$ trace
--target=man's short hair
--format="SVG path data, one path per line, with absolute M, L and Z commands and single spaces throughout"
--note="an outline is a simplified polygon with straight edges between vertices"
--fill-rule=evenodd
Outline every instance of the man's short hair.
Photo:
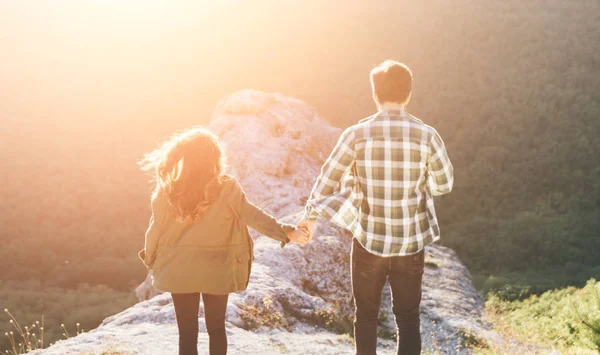
M 391 60 L 387 60 L 373 68 L 370 74 L 370 78 L 374 97 L 380 104 L 387 102 L 394 103 L 405 103 L 409 100 L 412 84 L 412 73 L 406 65 L 397 61 Z

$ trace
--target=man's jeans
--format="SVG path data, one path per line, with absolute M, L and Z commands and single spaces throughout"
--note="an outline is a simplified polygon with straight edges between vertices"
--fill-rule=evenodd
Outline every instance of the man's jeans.
M 377 344 L 377 328 L 383 288 L 388 278 L 392 296 L 393 311 L 397 327 L 398 350 L 397 354 L 402 355 L 420 354 L 421 344 L 419 311 L 421 298 L 421 285 L 424 266 L 424 251 L 408 256 L 382 257 L 368 253 L 355 238 L 353 242 L 351 263 L 352 267 L 352 285 L 356 308 L 356 315 L 354 324 L 357 355 L 375 355 Z

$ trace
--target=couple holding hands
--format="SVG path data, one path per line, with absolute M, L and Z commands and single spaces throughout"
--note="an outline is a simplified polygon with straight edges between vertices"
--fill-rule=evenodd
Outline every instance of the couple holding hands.
M 389 280 L 393 299 L 393 307 L 398 333 L 398 354 L 419 354 L 421 349 L 419 313 L 425 245 L 439 240 L 440 235 L 432 197 L 450 192 L 453 184 L 453 169 L 442 140 L 436 130 L 406 112 L 405 108 L 411 96 L 412 74 L 407 65 L 388 59 L 373 69 L 370 76 L 377 112 L 345 130 L 323 167 L 309 198 L 304 219 L 296 226 L 282 223 L 249 201 L 236 179 L 223 173 L 224 157 L 217 137 L 205 129 L 197 128 L 172 136 L 161 147 L 146 155 L 141 165 L 155 176 L 156 186 L 151 199 L 152 214 L 145 238 L 145 248 L 138 254 L 148 269 L 153 271 L 153 287 L 172 294 L 179 333 L 179 355 L 197 354 L 199 301 L 202 296 L 211 355 L 227 354 L 225 319 L 229 293 L 244 291 L 248 285 L 254 253 L 248 227 L 281 243 L 281 248 L 291 241 L 303 246 L 312 239 L 318 215 L 351 231 L 354 235 L 351 259 L 352 284 L 356 315 L 354 325 L 356 354 L 376 355 L 378 318 L 384 284 Z

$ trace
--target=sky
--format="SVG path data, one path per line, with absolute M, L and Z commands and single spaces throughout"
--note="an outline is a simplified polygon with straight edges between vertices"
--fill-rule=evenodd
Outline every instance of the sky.
M 21 120 L 39 119 L 56 121 L 90 119 L 115 120 L 163 120 L 170 116 L 183 118 L 184 122 L 207 123 L 210 119 L 210 113 L 220 98 L 235 91 L 248 88 L 295 96 L 317 107 L 324 107 L 336 99 L 336 92 L 316 94 L 325 81 L 355 88 L 355 95 L 368 105 L 351 120 L 367 114 L 374 107 L 370 101 L 369 70 L 387 57 L 399 54 L 391 47 L 404 48 L 416 58 L 423 55 L 423 46 L 442 23 L 435 12 L 447 5 L 442 1 L 435 1 L 429 6 L 411 6 L 409 17 L 401 2 L 382 2 L 377 7 L 365 5 L 364 1 L 190 1 L 47 0 L 43 1 L 0 1 L 0 105 L 4 119 L 17 117 Z M 393 27 L 404 34 L 400 37 L 387 32 L 389 24 L 374 22 L 385 12 L 398 13 L 400 22 Z M 321 113 L 334 122 L 346 113 L 332 110 Z M 405 30 L 425 19 L 429 20 L 419 33 Z M 387 46 L 388 37 L 401 45 Z M 414 61 L 413 65 L 422 65 L 424 61 Z

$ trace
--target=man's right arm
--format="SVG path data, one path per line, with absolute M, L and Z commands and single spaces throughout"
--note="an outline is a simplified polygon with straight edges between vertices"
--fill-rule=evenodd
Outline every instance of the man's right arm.
M 317 179 L 309 197 L 309 200 L 318 198 L 332 194 L 339 184 L 343 177 L 351 168 L 354 162 L 354 149 L 353 145 L 354 133 L 352 129 L 348 128 L 342 134 L 333 150 L 328 158 L 325 162 Z M 304 220 L 310 220 L 315 221 L 318 215 L 307 203 Z
M 354 132 L 350 128 L 343 132 L 332 152 L 322 167 L 320 175 L 317 179 L 309 197 L 309 200 L 322 197 L 333 193 L 343 177 L 348 171 L 354 163 L 354 150 L 352 142 L 354 138 Z M 311 240 L 315 232 L 317 218 L 319 214 L 307 203 L 303 219 L 298 223 L 298 227 L 305 228 L 309 231 L 309 240 Z
M 430 153 L 428 157 L 428 185 L 431 192 L 434 196 L 438 196 L 448 193 L 452 190 L 454 180 L 453 171 L 453 166 L 449 158 L 443 141 L 438 132 L 433 129 L 433 134 L 429 145 L 430 149 Z

